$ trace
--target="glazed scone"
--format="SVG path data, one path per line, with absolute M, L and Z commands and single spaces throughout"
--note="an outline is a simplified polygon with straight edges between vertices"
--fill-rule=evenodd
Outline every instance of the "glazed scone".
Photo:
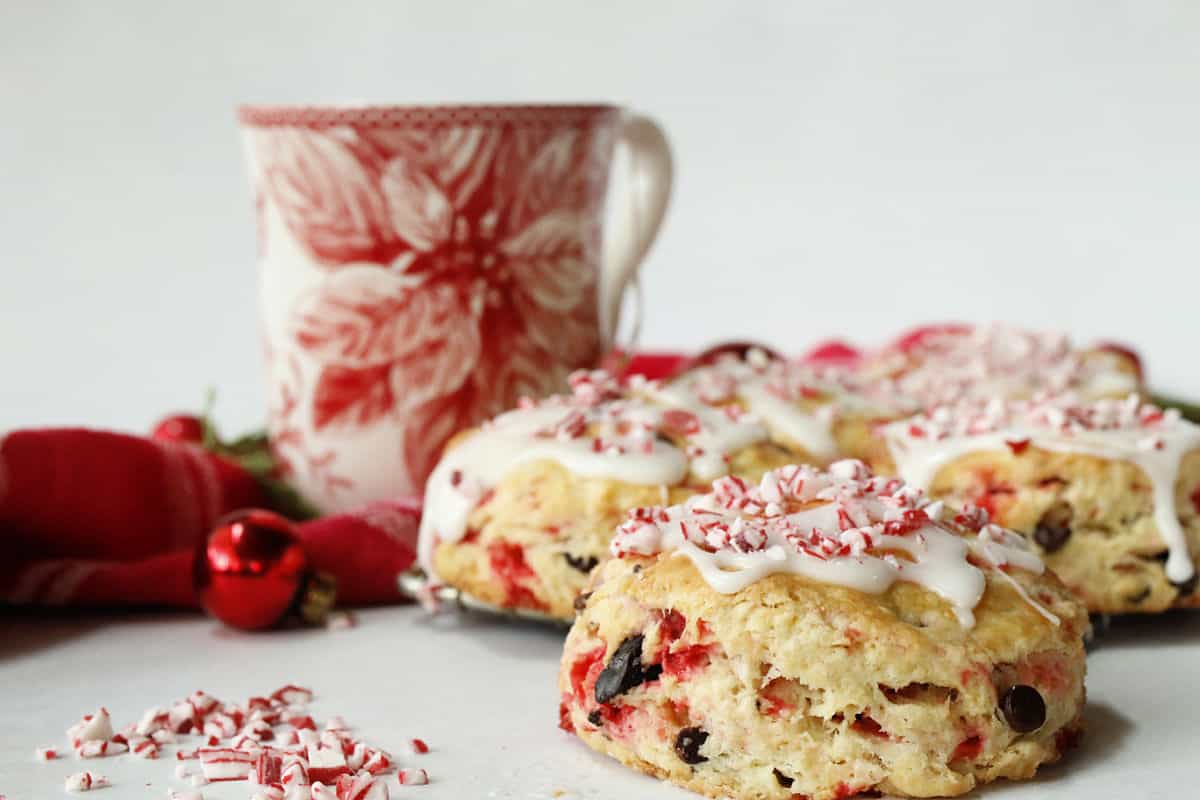
M 655 390 L 665 394 L 698 395 L 713 403 L 735 404 L 754 415 L 766 426 L 773 440 L 788 448 L 813 455 L 813 464 L 827 464 L 839 458 L 860 458 L 882 473 L 890 467 L 887 446 L 876 433 L 881 426 L 933 406 L 968 399 L 1024 399 L 1040 394 L 1070 391 L 1084 398 L 1121 397 L 1141 390 L 1140 365 L 1130 353 L 1110 347 L 1077 348 L 1062 334 L 1030 331 L 1010 326 L 939 325 L 912 330 L 887 346 L 863 355 L 848 348 L 837 348 L 832 358 L 820 353 L 795 362 L 771 357 L 751 346 L 714 357 Z
M 916 797 L 959 795 L 991 779 L 1031 777 L 1040 765 L 1057 760 L 1080 736 L 1084 692 L 1086 611 L 1015 535 L 987 523 L 985 512 L 969 509 L 948 522 L 946 512 L 897 480 L 871 477 L 861 462 L 837 462 L 827 471 L 791 466 L 767 474 L 757 487 L 735 479 L 716 481 L 713 492 L 668 509 L 643 509 L 633 513 L 612 542 L 617 557 L 598 570 L 566 642 L 560 672 L 560 725 L 591 747 L 639 770 L 714 798 L 745 800 L 828 800 L 880 793 Z
M 763 425 L 736 407 L 725 407 L 689 397 L 649 396 L 645 384 L 635 393 L 602 372 L 572 375 L 573 393 L 527 404 L 453 440 L 428 481 L 420 534 L 421 565 L 432 578 L 493 606 L 535 612 L 566 621 L 574 617 L 574 603 L 595 566 L 607 558 L 613 532 L 630 509 L 650 504 L 675 502 L 708 488 L 709 481 L 728 472 L 755 479 L 769 469 L 809 456 L 771 442 Z
M 951 503 L 974 503 L 987 509 L 995 522 L 1025 534 L 1048 564 L 1094 613 L 1157 613 L 1173 607 L 1200 607 L 1197 578 L 1200 567 L 1200 427 L 1181 418 L 1175 410 L 1164 411 L 1132 395 L 1123 401 L 1103 400 L 1082 404 L 1067 396 L 1032 402 L 959 403 L 887 427 L 883 432 L 900 477 Z

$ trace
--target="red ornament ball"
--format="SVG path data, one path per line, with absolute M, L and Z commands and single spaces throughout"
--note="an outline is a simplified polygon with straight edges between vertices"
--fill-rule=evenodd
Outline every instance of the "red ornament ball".
M 162 419 L 154 428 L 151 434 L 151 438 L 161 441 L 188 442 L 199 444 L 203 443 L 205 436 L 205 424 L 198 416 L 186 414 L 177 414 Z
M 198 550 L 193 566 L 193 582 L 198 599 L 208 613 L 230 626 L 246 630 L 259 630 L 276 626 L 293 609 L 307 582 L 309 570 L 308 558 L 292 523 L 280 515 L 264 510 L 248 510 L 233 513 L 221 521 Z

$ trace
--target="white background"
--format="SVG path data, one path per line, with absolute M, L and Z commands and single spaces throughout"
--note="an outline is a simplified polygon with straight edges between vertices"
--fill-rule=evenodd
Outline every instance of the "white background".
M 832 333 L 874 341 L 915 320 L 959 318 L 1068 329 L 1082 340 L 1115 336 L 1144 348 L 1157 386 L 1200 398 L 1197 254 L 1200 249 L 1200 4 L 1193 2 L 653 3 L 286 2 L 6 3 L 0 28 L 0 259 L 0 426 L 79 423 L 142 429 L 164 410 L 199 406 L 206 386 L 219 387 L 218 416 L 230 430 L 260 424 L 263 398 L 258 372 L 253 225 L 233 107 L 236 103 L 370 100 L 383 102 L 605 100 L 632 105 L 659 118 L 673 139 L 678 161 L 677 197 L 644 274 L 648 305 L 643 344 L 697 347 L 728 336 L 759 338 L 791 352 Z

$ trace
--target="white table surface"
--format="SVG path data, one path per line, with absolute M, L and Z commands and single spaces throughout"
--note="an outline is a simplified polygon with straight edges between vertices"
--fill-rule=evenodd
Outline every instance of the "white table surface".
M 42 764 L 33 758 L 36 746 L 63 745 L 65 727 L 101 704 L 108 707 L 118 728 L 151 706 L 165 704 L 200 688 L 222 699 L 241 700 L 293 682 L 315 690 L 314 716 L 342 715 L 362 738 L 399 754 L 403 740 L 416 735 L 429 741 L 432 753 L 403 760 L 427 768 L 434 782 L 424 787 L 392 787 L 392 797 L 419 800 L 473 800 L 477 798 L 682 800 L 695 796 L 631 772 L 589 750 L 557 728 L 556 666 L 562 632 L 478 616 L 429 617 L 409 606 L 361 612 L 356 628 L 247 634 L 232 632 L 200 616 L 179 614 L 91 614 L 75 617 L 4 611 L 0 621 L 0 792 L 10 800 L 64 798 L 63 777 L 84 768 L 109 776 L 114 785 L 93 796 L 100 800 L 165 797 L 167 787 L 191 788 L 173 776 L 176 762 L 169 750 L 159 762 L 120 757 L 82 762 L 69 758 Z M 996 800 L 1200 797 L 1196 763 L 1200 758 L 1200 614 L 1179 614 L 1148 621 L 1118 620 L 1090 658 L 1088 732 L 1082 749 L 1029 784 L 998 784 L 975 794 Z M 238 782 L 202 787 L 207 800 L 249 798 L 251 785 Z

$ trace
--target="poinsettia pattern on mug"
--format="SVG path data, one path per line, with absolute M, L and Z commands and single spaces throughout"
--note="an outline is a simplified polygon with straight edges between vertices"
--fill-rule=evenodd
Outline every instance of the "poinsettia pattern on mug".
M 309 430 L 316 436 L 386 425 L 402 450 L 408 489 L 417 492 L 450 435 L 515 404 L 522 395 L 539 395 L 558 389 L 570 370 L 596 362 L 600 348 L 597 301 L 600 221 L 612 144 L 612 127 L 602 119 L 570 125 L 467 124 L 448 127 L 262 127 L 251 133 L 262 195 L 273 206 L 287 233 L 319 270 L 320 276 L 293 299 L 282 346 L 295 349 L 320 366 L 311 386 Z

